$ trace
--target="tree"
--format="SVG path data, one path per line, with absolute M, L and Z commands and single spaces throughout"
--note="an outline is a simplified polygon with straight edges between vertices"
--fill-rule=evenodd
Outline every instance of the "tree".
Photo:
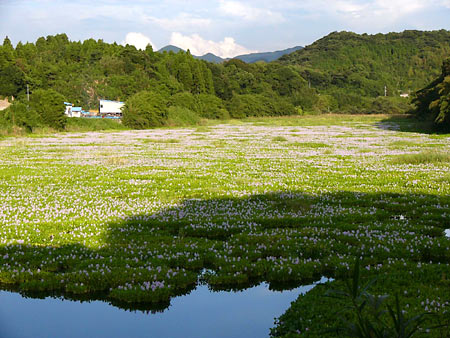
M 25 76 L 23 72 L 20 68 L 13 64 L 9 64 L 4 67 L 0 67 L 0 95 L 5 96 L 17 96 L 25 87 Z
M 432 120 L 436 127 L 437 128 L 446 130 L 450 130 L 450 59 L 446 59 L 443 63 L 441 76 L 426 87 L 417 92 L 413 101 L 416 106 L 415 114 L 419 117 L 426 119 Z
M 167 106 L 167 102 L 161 94 L 150 91 L 141 91 L 128 99 L 122 109 L 123 115 L 123 121 L 124 125 L 137 129 L 146 129 L 161 126 L 166 124 L 168 111 Z
M 30 109 L 34 110 L 41 118 L 44 124 L 50 127 L 60 130 L 64 129 L 66 122 L 66 117 L 64 113 L 65 109 L 64 101 L 64 97 L 53 89 L 36 89 L 30 96 Z

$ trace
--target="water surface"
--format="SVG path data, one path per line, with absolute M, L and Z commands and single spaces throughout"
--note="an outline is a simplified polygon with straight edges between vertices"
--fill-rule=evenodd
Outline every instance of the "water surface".
M 212 337 L 235 338 L 267 337 L 274 324 L 274 318 L 283 314 L 297 297 L 313 288 L 315 284 L 304 286 L 288 291 L 271 291 L 266 283 L 243 291 L 233 292 L 211 292 L 206 285 L 199 286 L 188 295 L 172 299 L 170 307 L 162 313 L 147 313 L 139 311 L 126 311 L 101 301 L 83 302 L 64 300 L 49 297 L 44 299 L 23 298 L 20 294 L 6 291 L 0 291 L 0 338 L 75 337 L 154 337 L 187 338 Z M 319 282 L 326 282 L 325 277 Z

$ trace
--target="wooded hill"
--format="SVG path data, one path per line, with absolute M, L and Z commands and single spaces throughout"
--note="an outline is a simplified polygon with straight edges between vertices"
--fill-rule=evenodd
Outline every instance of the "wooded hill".
M 349 105 L 358 106 L 362 104 L 361 98 L 382 96 L 386 87 L 388 96 L 397 96 L 401 93 L 413 93 L 422 88 L 439 76 L 443 60 L 450 56 L 450 31 L 441 30 L 439 31 L 405 31 L 401 33 L 378 34 L 374 35 L 360 34 L 348 32 L 334 32 L 322 38 L 305 48 L 280 58 L 279 62 L 285 65 L 294 65 L 300 68 L 302 76 L 315 88 L 322 92 L 330 94 L 337 99 L 340 107 L 344 108 Z
M 316 91 L 309 89 L 306 82 L 294 67 L 273 63 L 247 64 L 240 60 L 231 60 L 222 64 L 214 64 L 196 59 L 188 52 L 155 53 L 149 45 L 143 52 L 130 45 L 124 46 L 91 39 L 80 42 L 69 41 L 65 33 L 38 39 L 35 43 L 18 43 L 15 49 L 7 37 L 0 49 L 0 96 L 16 96 L 15 104 L 0 116 L 9 123 L 21 121 L 21 126 L 30 129 L 51 120 L 64 121 L 59 118 L 34 115 L 33 121 L 26 121 L 28 114 L 19 103 L 26 100 L 26 87 L 28 83 L 31 93 L 31 109 L 37 111 L 42 103 L 33 100 L 35 91 L 54 91 L 62 96 L 61 107 L 54 107 L 55 113 L 64 111 L 64 100 L 87 109 L 96 109 L 100 98 L 127 102 L 126 112 L 130 113 L 128 101 L 142 92 L 152 92 L 152 95 L 141 94 L 134 101 L 133 110 L 151 109 L 153 117 L 148 121 L 133 123 L 128 118 L 123 120 L 133 127 L 142 128 L 168 123 L 170 107 L 174 120 L 179 120 L 189 116 L 188 121 L 197 118 L 219 118 L 294 114 L 303 109 L 312 110 L 318 97 Z M 49 97 L 49 93 L 39 92 L 38 97 Z M 154 100 L 143 107 L 146 98 Z M 46 112 L 54 110 L 47 107 Z M 57 128 L 64 128 L 61 123 Z

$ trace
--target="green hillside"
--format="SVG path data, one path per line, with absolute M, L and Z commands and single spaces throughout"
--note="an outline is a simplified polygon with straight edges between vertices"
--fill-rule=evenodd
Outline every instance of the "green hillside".
M 301 50 L 284 56 L 279 60 L 282 64 L 295 65 L 299 67 L 304 78 L 310 82 L 312 87 L 334 95 L 340 102 L 340 106 L 345 105 L 345 99 L 354 104 L 348 95 L 357 95 L 365 97 L 375 97 L 383 95 L 386 87 L 388 96 L 397 96 L 401 93 L 412 93 L 422 88 L 439 76 L 442 63 L 444 59 L 450 56 L 450 32 L 445 30 L 427 32 L 417 31 L 405 31 L 401 33 L 378 34 L 374 35 L 360 34 L 348 32 L 333 32 Z
M 440 129 L 445 130 L 450 130 L 450 58 L 445 60 L 442 67 L 442 74 L 434 81 L 431 84 L 417 92 L 413 101 L 416 105 L 416 113 L 419 117 L 430 120 Z
M 218 65 L 194 58 L 190 53 L 180 50 L 176 54 L 169 48 L 169 52 L 154 52 L 150 46 L 143 50 L 137 50 L 134 46 L 105 43 L 101 40 L 70 41 L 65 34 L 40 38 L 34 43 L 18 43 L 15 48 L 7 37 L 0 47 L 0 97 L 15 97 L 13 105 L 0 113 L 0 127 L 15 125 L 31 131 L 38 127 L 46 126 L 61 129 L 65 128 L 64 109 L 64 100 L 87 109 L 98 109 L 99 98 L 126 102 L 123 122 L 130 126 L 142 128 L 169 124 L 175 121 L 196 121 L 202 118 L 220 118 L 274 115 L 291 115 L 303 110 L 311 110 L 318 97 L 317 92 L 307 89 L 307 83 L 294 67 L 277 64 L 247 64 L 240 60 L 231 60 Z M 27 96 L 27 85 L 30 92 L 30 102 Z

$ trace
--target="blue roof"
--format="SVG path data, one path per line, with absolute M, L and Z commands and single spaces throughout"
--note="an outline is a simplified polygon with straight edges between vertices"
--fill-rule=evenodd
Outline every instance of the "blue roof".
M 66 102 L 64 102 L 65 105 L 68 105 L 72 106 L 72 103 Z
M 73 107 L 72 110 L 73 112 L 77 112 L 80 111 L 81 112 L 82 111 L 82 107 Z

